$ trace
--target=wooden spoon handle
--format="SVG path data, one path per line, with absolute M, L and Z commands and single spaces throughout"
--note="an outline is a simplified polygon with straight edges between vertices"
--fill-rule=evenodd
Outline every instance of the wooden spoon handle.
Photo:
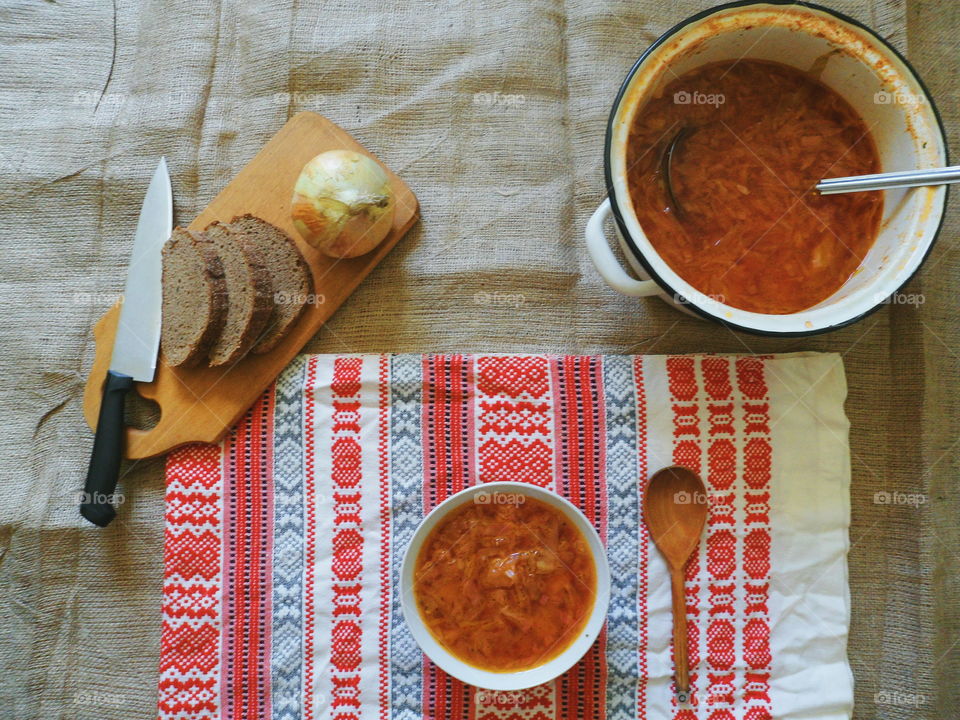
M 689 676 L 687 646 L 687 630 L 685 584 L 683 568 L 670 570 L 671 578 L 673 629 L 673 645 L 676 689 L 679 695 L 683 696 L 681 701 L 685 702 L 689 693 Z

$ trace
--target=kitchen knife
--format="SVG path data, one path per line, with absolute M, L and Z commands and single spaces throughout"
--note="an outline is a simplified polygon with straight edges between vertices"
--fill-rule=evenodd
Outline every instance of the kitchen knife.
M 112 499 L 118 481 L 124 434 L 124 400 L 134 381 L 149 382 L 154 379 L 161 327 L 161 250 L 172 231 L 172 192 L 165 158 L 161 158 L 148 188 L 139 216 L 110 364 L 103 390 L 94 443 L 80 507 L 81 515 L 92 523 L 101 527 L 108 525 L 117 514 Z

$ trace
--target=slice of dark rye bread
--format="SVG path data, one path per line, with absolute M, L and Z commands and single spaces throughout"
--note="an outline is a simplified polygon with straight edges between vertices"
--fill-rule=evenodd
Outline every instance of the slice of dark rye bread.
M 239 360 L 259 338 L 272 312 L 273 304 L 270 274 L 265 258 L 254 242 L 243 233 L 231 229 L 225 224 L 216 221 L 204 230 L 204 234 L 213 243 L 222 262 L 225 276 L 228 300 L 226 317 L 222 325 L 222 330 L 208 353 L 209 365 L 213 367 L 225 365 Z
M 232 218 L 229 229 L 243 233 L 259 250 L 270 273 L 273 293 L 273 310 L 262 334 L 252 349 L 252 353 L 265 353 L 275 347 L 285 336 L 302 314 L 312 291 L 312 276 L 304 259 L 294 240 L 285 232 L 266 221 L 249 214 Z
M 201 234 L 177 227 L 162 249 L 162 317 L 161 342 L 165 362 L 172 367 L 190 367 L 205 359 L 222 326 L 227 306 L 227 294 L 223 266 L 213 244 Z

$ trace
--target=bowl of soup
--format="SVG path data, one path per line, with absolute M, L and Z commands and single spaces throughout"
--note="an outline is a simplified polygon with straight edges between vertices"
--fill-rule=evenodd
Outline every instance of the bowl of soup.
M 930 252 L 943 218 L 948 187 L 941 186 L 820 196 L 813 186 L 823 178 L 948 166 L 944 131 L 930 94 L 906 60 L 872 30 L 833 10 L 807 3 L 742 2 L 719 6 L 693 16 L 664 34 L 644 53 L 630 71 L 613 104 L 606 135 L 605 170 L 608 195 L 586 225 L 587 249 L 598 271 L 612 288 L 631 296 L 658 295 L 683 310 L 756 334 L 801 336 L 846 326 L 886 303 L 918 269 Z M 611 218 L 632 276 L 620 263 L 606 237 L 606 221 Z
M 416 529 L 402 561 L 399 587 L 402 609 L 411 633 L 423 652 L 444 671 L 468 684 L 491 690 L 508 691 L 532 687 L 556 678 L 575 664 L 596 640 L 604 623 L 609 599 L 610 579 L 604 546 L 592 524 L 575 506 L 552 491 L 524 483 L 496 482 L 466 488 L 437 506 Z

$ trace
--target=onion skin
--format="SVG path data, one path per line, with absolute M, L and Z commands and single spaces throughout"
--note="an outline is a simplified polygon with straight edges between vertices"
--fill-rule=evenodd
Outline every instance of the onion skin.
M 291 206 L 291 214 L 294 226 L 306 242 L 330 257 L 349 258 L 366 254 L 381 243 L 392 227 L 395 211 L 395 199 L 387 175 L 377 162 L 365 155 L 350 150 L 332 150 L 316 156 L 305 165 L 295 185 Z

